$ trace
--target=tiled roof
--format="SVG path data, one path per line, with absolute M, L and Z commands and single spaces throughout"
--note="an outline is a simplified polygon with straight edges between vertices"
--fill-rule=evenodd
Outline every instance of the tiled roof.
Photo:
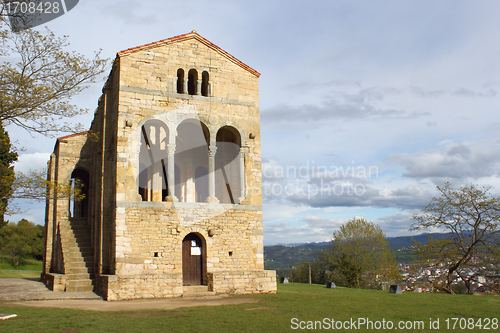
M 57 138 L 57 141 L 59 141 L 70 138 L 75 136 L 84 135 L 82 134 L 87 134 L 88 131 L 83 131 L 85 132 L 76 133 L 61 137 Z
M 242 62 L 233 56 L 222 49 L 201 36 L 194 30 L 192 32 L 151 43 L 131 48 L 118 52 L 116 55 L 120 57 L 134 52 L 151 48 L 158 46 L 167 44 L 175 42 L 183 41 L 191 39 L 195 39 L 218 52 L 227 58 L 231 61 L 243 68 L 247 70 L 258 77 L 262 74 Z

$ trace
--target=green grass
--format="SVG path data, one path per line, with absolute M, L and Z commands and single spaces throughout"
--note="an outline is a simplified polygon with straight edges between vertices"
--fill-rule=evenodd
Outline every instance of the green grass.
M 43 262 L 32 258 L 26 258 L 22 259 L 19 266 L 15 268 L 12 264 L 12 260 L 10 256 L 4 255 L 0 255 L 0 270 L 27 270 L 42 271 L 43 266 Z
M 41 271 L 22 271 L 16 270 L 12 271 L 6 270 L 0 270 L 0 278 L 40 278 Z
M 393 249 L 392 251 L 394 255 L 397 262 L 400 263 L 410 263 L 416 260 L 417 259 L 417 255 L 415 254 L 413 250 L 409 250 Z
M 237 305 L 208 307 L 182 308 L 169 311 L 154 310 L 131 312 L 97 312 L 61 309 L 42 309 L 23 307 L 0 307 L 0 313 L 16 313 L 18 317 L 0 323 L 0 330 L 7 332 L 151 332 L 283 332 L 298 331 L 291 329 L 291 318 L 306 321 L 323 321 L 324 317 L 342 321 L 364 317 L 372 321 L 390 320 L 394 322 L 403 321 L 424 321 L 425 327 L 421 330 L 399 330 L 405 332 L 429 332 L 429 319 L 440 319 L 440 329 L 431 332 L 461 331 L 460 329 L 450 330 L 446 329 L 445 318 L 500 318 L 500 296 L 484 296 L 405 293 L 401 295 L 389 294 L 383 291 L 349 289 L 345 288 L 327 289 L 322 285 L 289 284 L 280 286 L 277 295 L 239 296 L 259 298 L 261 302 Z M 467 332 L 485 332 L 479 329 L 467 329 Z M 357 331 L 383 331 L 363 328 Z

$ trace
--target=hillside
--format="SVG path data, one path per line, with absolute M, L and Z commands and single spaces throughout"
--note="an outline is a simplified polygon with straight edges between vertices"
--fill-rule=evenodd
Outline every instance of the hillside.
M 322 242 L 320 243 L 308 243 L 288 245 L 273 245 L 264 247 L 265 269 L 276 270 L 280 272 L 287 272 L 295 265 L 303 261 L 310 262 L 314 260 L 318 254 L 325 246 L 329 246 L 331 242 Z M 442 233 L 437 233 L 427 234 L 412 236 L 391 237 L 387 239 L 398 262 L 410 262 L 414 260 L 414 256 L 411 247 L 414 241 L 420 242 L 426 245 L 429 236 L 436 238 L 444 238 L 450 235 Z

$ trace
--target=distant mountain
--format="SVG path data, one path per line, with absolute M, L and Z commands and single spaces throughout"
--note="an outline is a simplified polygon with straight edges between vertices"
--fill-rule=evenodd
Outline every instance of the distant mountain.
M 423 244 L 427 244 L 429 236 L 435 239 L 440 239 L 450 237 L 450 233 L 425 233 L 420 235 L 412 236 L 391 237 L 387 237 L 387 240 L 392 249 L 396 249 L 405 247 L 409 247 L 413 245 L 413 239 L 417 242 L 421 242 Z
M 326 241 L 327 242 L 309 243 L 302 243 L 266 246 L 264 248 L 265 268 L 281 271 L 289 271 L 291 267 L 301 262 L 312 262 L 318 254 L 325 246 L 329 246 L 332 242 Z M 413 244 L 413 240 L 426 244 L 430 235 L 433 238 L 438 239 L 450 237 L 450 234 L 440 233 L 426 233 L 422 235 L 394 237 L 388 237 L 387 240 L 396 257 L 397 262 L 407 262 L 413 260 L 414 255 L 412 251 L 404 248 L 410 248 Z

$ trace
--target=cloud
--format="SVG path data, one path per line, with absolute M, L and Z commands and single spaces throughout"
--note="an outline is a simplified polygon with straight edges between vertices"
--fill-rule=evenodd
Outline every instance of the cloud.
M 306 206 L 314 208 L 339 207 L 366 207 L 412 209 L 419 208 L 428 203 L 432 196 L 433 185 L 422 182 L 418 185 L 412 180 L 406 183 L 401 182 L 394 188 L 389 188 L 386 182 L 379 173 L 379 168 L 375 166 L 369 167 L 351 165 L 323 167 L 323 166 L 306 164 L 298 167 L 292 166 L 283 167 L 276 161 L 265 161 L 263 165 L 263 198 L 265 203 L 276 204 L 288 204 L 292 206 Z M 456 149 L 455 154 L 465 153 Z
M 405 235 L 410 234 L 409 229 L 412 223 L 414 222 L 412 218 L 413 212 L 416 213 L 421 212 L 418 210 L 413 211 L 405 212 L 400 212 L 392 215 L 388 215 L 380 217 L 375 222 L 383 229 L 387 236 L 391 237 Z
M 300 219 L 301 225 L 293 225 L 285 221 L 277 223 L 270 223 L 264 224 L 264 242 L 266 245 L 275 244 L 285 244 L 309 242 L 315 242 L 330 241 L 332 238 L 333 231 L 337 230 L 343 223 L 347 222 L 347 219 L 330 219 L 321 217 L 321 213 L 314 215 L 308 215 Z
M 45 153 L 35 152 L 37 153 L 21 154 L 19 155 L 18 160 L 14 165 L 15 171 L 20 172 L 26 173 L 30 170 L 41 170 L 47 167 L 47 163 L 50 158 L 50 153 Z
M 397 164 L 404 168 L 403 176 L 420 180 L 428 178 L 436 184 L 441 184 L 445 182 L 463 182 L 468 180 L 474 181 L 482 177 L 498 176 L 500 169 L 500 149 L 499 145 L 495 139 L 487 139 L 478 142 L 456 143 L 449 143 L 444 147 L 427 151 L 423 151 L 412 154 L 404 153 L 400 153 L 392 154 L 385 159 L 389 162 Z

